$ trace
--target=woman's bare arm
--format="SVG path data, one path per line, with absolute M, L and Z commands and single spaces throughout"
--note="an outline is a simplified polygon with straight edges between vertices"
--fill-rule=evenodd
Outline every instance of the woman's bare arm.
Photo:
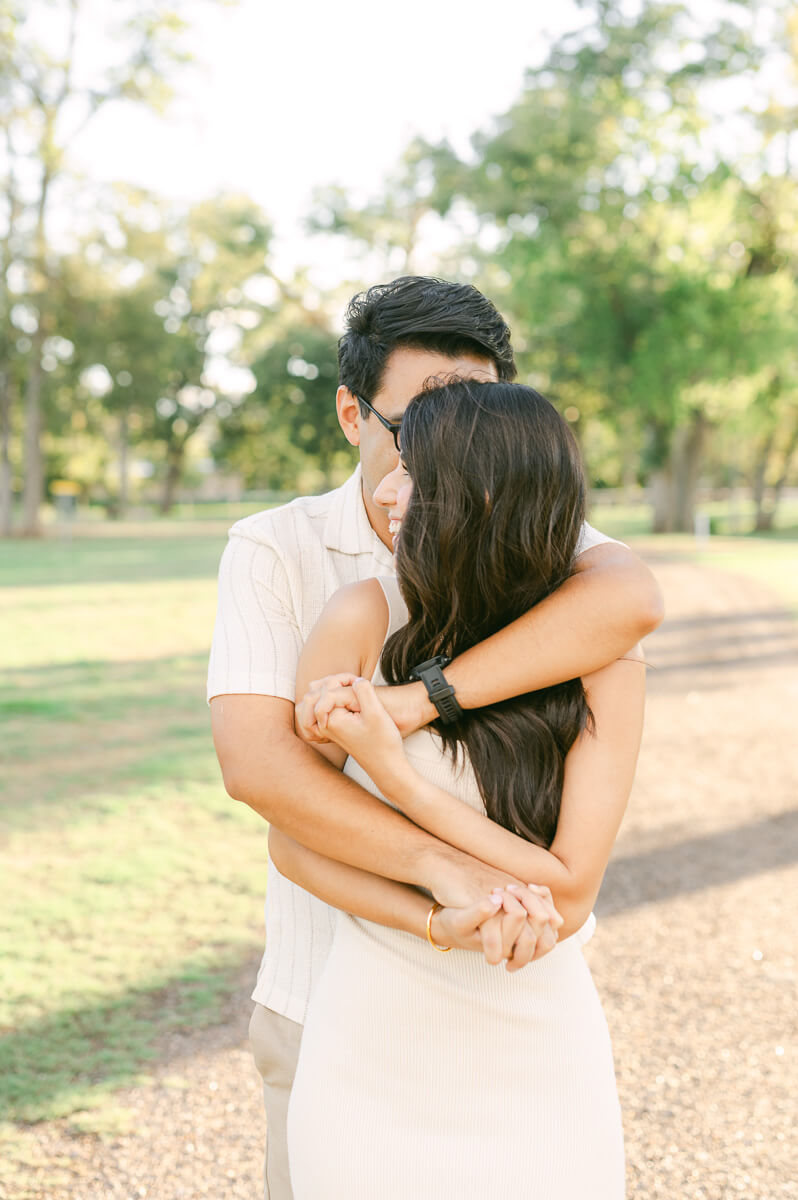
M 394 736 L 373 690 L 362 683 L 355 686 L 361 709 L 360 717 L 336 709 L 330 714 L 326 730 L 361 762 L 384 794 L 414 822 L 450 844 L 526 880 L 548 886 L 565 923 L 559 936 L 568 936 L 584 922 L 595 901 L 631 790 L 642 729 L 644 690 L 644 666 L 641 660 L 623 659 L 583 680 L 595 721 L 595 731 L 583 733 L 567 756 L 560 816 L 554 841 L 548 850 L 525 841 L 419 775 L 406 759 L 398 733 Z

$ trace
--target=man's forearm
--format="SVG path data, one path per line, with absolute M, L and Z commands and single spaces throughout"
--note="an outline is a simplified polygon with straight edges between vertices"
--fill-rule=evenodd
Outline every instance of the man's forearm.
M 442 904 L 458 907 L 468 906 L 495 887 L 518 881 L 506 871 L 497 870 L 438 840 L 330 765 L 293 733 L 293 705 L 286 701 L 263 696 L 231 695 L 216 697 L 211 703 L 214 739 L 228 794 L 244 803 L 290 837 L 327 858 L 431 891 Z
M 269 844 L 272 860 L 280 872 L 333 907 L 381 925 L 409 932 L 422 939 L 426 937 L 426 922 L 431 900 L 415 888 L 330 859 L 311 850 L 272 827 L 269 836 Z
M 508 883 L 527 883 L 501 867 L 494 867 L 436 838 L 337 770 L 293 733 L 293 704 L 276 698 L 244 694 L 216 696 L 211 703 L 214 739 L 228 795 L 250 807 L 293 840 L 325 857 L 382 877 L 428 890 L 444 907 L 467 908 Z
M 288 731 L 273 738 L 263 750 L 262 769 L 239 772 L 227 785 L 229 794 L 246 804 L 289 837 L 323 856 L 415 886 L 429 887 L 440 859 L 449 855 L 454 860 L 460 852 L 444 845 L 340 772 Z
M 584 567 L 566 581 L 558 590 L 512 624 L 458 657 L 445 671 L 446 679 L 454 686 L 457 699 L 463 708 L 478 708 L 571 679 L 589 675 L 626 654 L 643 637 L 650 633 L 662 619 L 661 597 L 657 585 L 647 567 L 625 547 L 605 543 L 586 552 Z M 433 720 L 437 714 L 429 704 L 428 719 Z

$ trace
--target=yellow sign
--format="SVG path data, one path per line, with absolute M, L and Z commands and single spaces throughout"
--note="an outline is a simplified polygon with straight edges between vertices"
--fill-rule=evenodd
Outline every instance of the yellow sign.
M 66 480 L 54 480 L 50 487 L 50 491 L 53 496 L 77 496 L 80 492 L 80 487 L 76 483 Z

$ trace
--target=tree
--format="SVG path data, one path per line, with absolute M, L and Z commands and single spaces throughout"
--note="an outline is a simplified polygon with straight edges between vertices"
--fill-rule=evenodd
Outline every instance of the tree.
M 299 321 L 281 331 L 275 341 L 261 352 L 251 365 L 258 386 L 242 405 L 221 426 L 220 435 L 214 447 L 214 456 L 240 472 L 248 487 L 281 490 L 311 490 L 334 486 L 353 468 L 356 458 L 344 441 L 337 420 L 334 400 L 338 377 L 336 337 L 328 330 Z
M 572 409 L 632 414 L 645 441 L 656 500 L 655 529 L 691 529 L 693 499 L 711 418 L 697 398 L 701 386 L 721 388 L 741 373 L 754 377 L 760 365 L 753 347 L 742 353 L 740 315 L 746 309 L 732 230 L 710 210 L 707 197 L 724 208 L 730 169 L 713 147 L 714 164 L 705 162 L 711 121 L 703 101 L 705 83 L 758 63 L 762 50 L 732 21 L 721 22 L 699 41 L 693 16 L 680 5 L 649 4 L 635 17 L 622 15 L 614 5 L 596 4 L 596 23 L 557 42 L 543 66 L 529 73 L 522 97 L 491 131 L 474 138 L 477 162 L 461 164 L 462 179 L 447 202 L 469 200 L 479 217 L 483 242 L 492 240 L 492 266 L 505 273 L 508 307 L 528 332 L 529 364 Z M 705 245 L 694 236 L 700 220 Z
M 265 271 L 271 231 L 261 211 L 246 197 L 227 195 L 204 201 L 187 211 L 157 203 L 157 199 L 141 191 L 118 189 L 114 205 L 104 214 L 112 241 L 97 236 L 91 243 L 102 256 L 104 275 L 95 333 L 88 335 L 98 379 L 106 421 L 113 422 L 112 439 L 118 449 L 119 489 L 112 506 L 117 514 L 126 507 L 128 446 L 132 437 L 154 457 L 161 474 L 161 512 L 170 511 L 193 437 L 214 420 L 223 422 L 256 384 L 241 348 L 246 331 L 260 325 L 264 310 L 251 288 Z
M 176 4 L 159 3 L 144 7 L 129 0 L 117 0 L 108 23 L 108 39 L 116 47 L 125 46 L 125 55 L 109 54 L 107 68 L 93 76 L 80 76 L 76 49 L 88 24 L 96 36 L 96 9 L 90 10 L 84 0 L 56 0 L 45 34 L 40 33 L 30 10 L 14 0 L 2 0 L 0 7 L 0 120 L 3 138 L 3 185 L 6 228 L 17 231 L 5 240 L 0 286 L 4 287 L 3 310 L 12 309 L 9 272 L 14 268 L 24 281 L 25 301 L 34 321 L 25 358 L 25 406 L 23 532 L 34 535 L 39 529 L 39 508 L 43 496 L 42 405 L 44 342 L 57 334 L 49 301 L 56 255 L 50 242 L 49 219 L 53 198 L 68 169 L 67 152 L 79 134 L 101 109 L 112 103 L 137 103 L 162 112 L 171 95 L 168 79 L 186 58 L 182 45 L 186 27 Z M 4 392 L 3 413 L 9 410 L 8 392 Z M 57 46 L 54 30 L 63 32 Z

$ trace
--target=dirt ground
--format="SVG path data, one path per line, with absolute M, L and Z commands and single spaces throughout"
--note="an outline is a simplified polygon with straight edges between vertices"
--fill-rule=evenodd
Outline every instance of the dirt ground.
M 747 579 L 670 559 L 653 550 L 646 554 L 665 590 L 668 621 L 645 645 L 651 669 L 645 740 L 632 802 L 597 906 L 598 932 L 586 950 L 612 1031 L 625 1125 L 629 1200 L 779 1200 L 798 1196 L 797 980 L 795 903 L 798 896 L 798 625 L 775 597 Z M 253 962 L 222 1028 L 169 1041 L 152 1084 L 127 1089 L 118 1099 L 130 1114 L 130 1129 L 101 1136 L 70 1133 L 63 1123 L 42 1124 L 23 1132 L 0 1195 L 5 1200 L 124 1200 L 214 1197 L 223 1200 L 259 1198 L 263 1120 L 259 1084 L 246 1047 L 247 991 L 257 965 Z

